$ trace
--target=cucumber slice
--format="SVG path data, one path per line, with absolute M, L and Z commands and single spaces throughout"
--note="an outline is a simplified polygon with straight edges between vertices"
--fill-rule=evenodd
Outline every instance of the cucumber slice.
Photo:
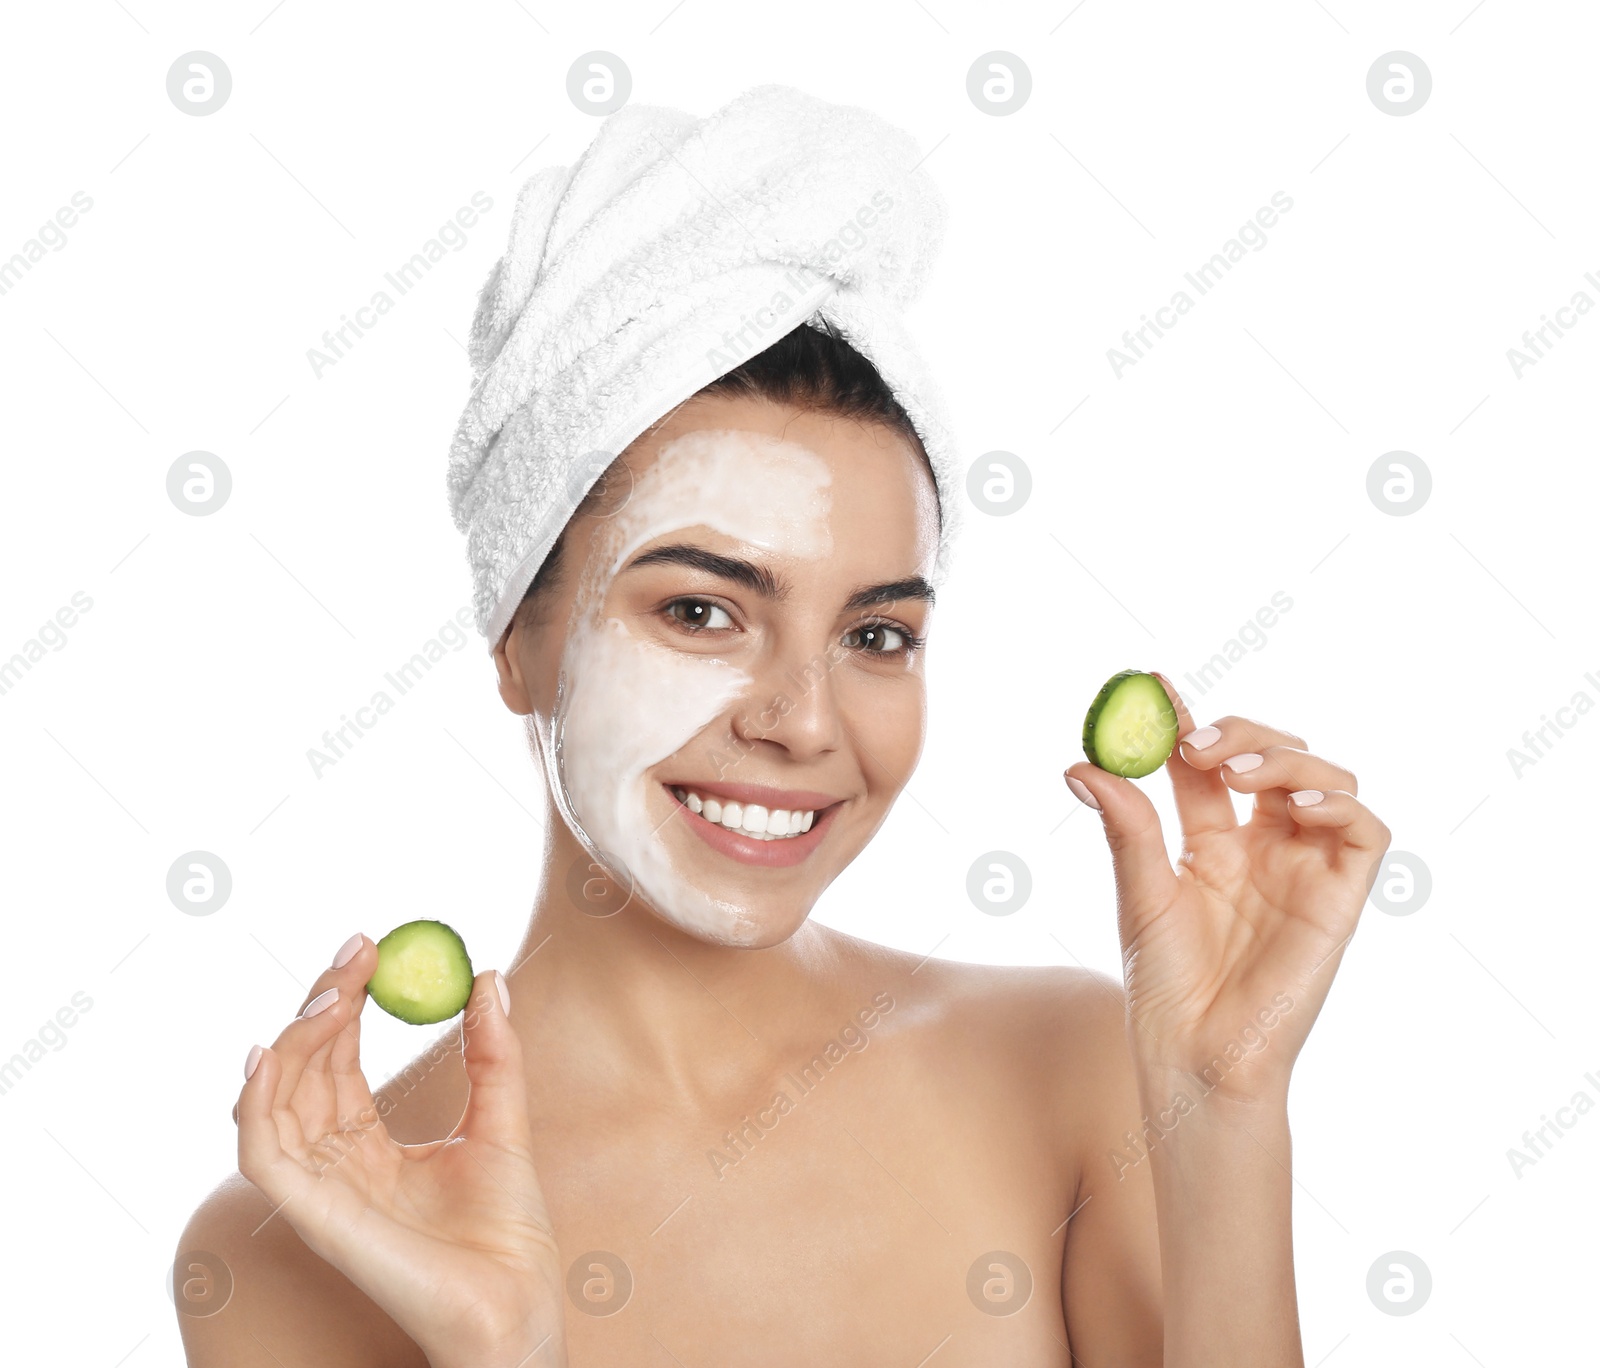
M 395 928 L 377 942 L 378 965 L 366 988 L 373 1002 L 386 1012 L 410 1024 L 431 1024 L 449 1019 L 464 1009 L 470 997 L 474 974 L 464 942 L 454 929 L 438 920 L 414 920 Z
M 1083 727 L 1083 744 L 1087 758 L 1099 768 L 1128 779 L 1146 776 L 1164 764 L 1176 744 L 1178 722 L 1175 710 L 1162 682 L 1152 674 L 1129 669 L 1112 676 L 1101 689 L 1088 710 Z

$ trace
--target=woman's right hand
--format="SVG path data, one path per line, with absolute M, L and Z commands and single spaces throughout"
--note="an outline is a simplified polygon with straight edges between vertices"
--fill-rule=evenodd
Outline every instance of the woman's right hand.
M 495 970 L 477 974 L 463 1019 L 464 1059 L 471 1090 L 463 1119 L 445 1140 L 406 1146 L 391 1139 L 359 1065 L 359 1018 L 377 959 L 376 944 L 364 936 L 351 959 L 321 975 L 304 1005 L 320 1009 L 295 1019 L 260 1056 L 238 1099 L 239 1169 L 269 1199 L 312 1251 L 346 1275 L 418 1345 L 434 1368 L 544 1368 L 565 1364 L 561 1261 L 534 1166 L 520 1041 L 508 1022 L 504 980 Z

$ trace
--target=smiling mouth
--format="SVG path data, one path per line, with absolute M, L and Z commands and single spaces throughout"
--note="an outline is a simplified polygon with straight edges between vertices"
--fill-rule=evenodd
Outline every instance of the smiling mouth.
M 776 790 L 764 791 L 745 785 L 743 800 L 724 793 L 706 793 L 686 785 L 663 783 L 663 788 L 674 798 L 677 810 L 694 834 L 719 853 L 746 864 L 777 868 L 798 865 L 820 844 L 845 800 L 830 800 L 827 794 Z M 754 796 L 770 793 L 790 800 L 789 808 L 749 801 Z M 801 807 L 801 801 L 818 805 Z
M 742 803 L 712 795 L 704 795 L 682 786 L 670 786 L 670 791 L 689 811 L 713 825 L 718 825 L 729 831 L 755 840 L 787 840 L 811 830 L 819 810 L 770 808 L 756 803 Z

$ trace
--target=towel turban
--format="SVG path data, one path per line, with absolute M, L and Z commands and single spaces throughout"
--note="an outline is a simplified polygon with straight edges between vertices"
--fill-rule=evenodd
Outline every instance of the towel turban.
M 902 322 L 902 309 L 919 293 L 943 235 L 945 207 L 911 136 L 864 109 L 825 102 L 787 86 L 765 85 L 747 91 L 704 119 L 670 108 L 629 104 L 609 115 L 576 163 L 539 170 L 523 185 L 514 208 L 508 246 L 481 289 L 468 346 L 474 381 L 449 451 L 448 492 L 455 525 L 466 537 L 476 621 L 492 652 L 532 579 L 585 494 L 627 445 L 691 395 L 816 315 L 826 319 L 876 366 L 917 430 L 930 459 L 942 512 L 934 582 L 945 575 L 961 490 L 943 404 Z

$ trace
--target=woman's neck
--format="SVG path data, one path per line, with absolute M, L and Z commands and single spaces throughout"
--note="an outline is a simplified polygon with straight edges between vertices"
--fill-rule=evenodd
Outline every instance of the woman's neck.
M 688 934 L 654 913 L 636 892 L 629 900 L 601 877 L 558 817 L 548 824 L 543 875 L 531 923 L 505 974 L 513 997 L 511 1015 L 529 1059 L 569 1075 L 585 1093 L 612 1093 L 620 1104 L 648 1100 L 671 1107 L 719 1106 L 798 1047 L 807 1047 L 819 1016 L 827 1018 L 841 986 L 829 972 L 837 957 L 834 933 L 809 921 L 781 944 L 757 949 L 723 946 Z

